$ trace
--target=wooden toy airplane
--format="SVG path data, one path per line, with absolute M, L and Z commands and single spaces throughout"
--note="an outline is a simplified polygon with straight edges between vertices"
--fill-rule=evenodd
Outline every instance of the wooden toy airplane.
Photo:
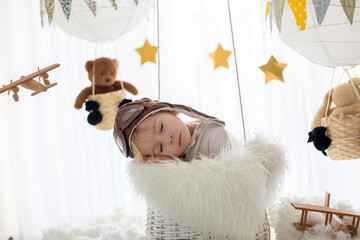
M 306 223 L 308 211 L 315 212 L 320 212 L 325 214 L 325 224 L 330 223 L 333 228 L 337 231 L 342 231 L 351 234 L 351 236 L 357 235 L 357 228 L 359 227 L 360 213 L 351 211 L 343 211 L 335 209 L 329 207 L 330 199 L 330 194 L 326 191 L 325 197 L 325 201 L 324 206 L 320 206 L 307 204 L 297 203 L 290 203 L 294 208 L 302 211 L 300 221 L 300 223 L 294 223 L 295 227 L 299 230 L 304 231 L 308 227 L 312 227 L 312 225 Z M 350 221 L 343 218 L 345 216 L 354 218 L 353 219 L 351 224 Z
M 0 94 L 6 91 L 8 91 L 8 96 L 11 90 L 13 93 L 13 98 L 16 103 L 19 99 L 18 93 L 20 89 L 19 90 L 19 85 L 27 89 L 35 91 L 30 95 L 33 96 L 39 93 L 44 92 L 48 89 L 58 84 L 56 82 L 51 84 L 48 78 L 49 76 L 47 72 L 52 70 L 60 66 L 60 64 L 54 64 L 52 65 L 47 67 L 43 69 L 37 71 L 29 75 L 25 76 L 21 76 L 19 80 L 13 82 L 12 79 L 9 85 L 3 85 L 3 88 L 0 89 Z M 35 77 L 39 77 L 39 81 L 34 80 Z M 40 78 L 42 78 L 44 83 L 43 85 L 40 81 Z

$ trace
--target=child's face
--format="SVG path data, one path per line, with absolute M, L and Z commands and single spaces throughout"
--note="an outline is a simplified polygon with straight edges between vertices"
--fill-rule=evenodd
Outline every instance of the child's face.
M 160 112 L 148 117 L 141 122 L 137 127 L 139 130 L 143 130 L 138 138 L 135 143 L 138 148 L 143 156 L 170 156 L 179 157 L 183 154 L 190 144 L 191 140 L 191 136 L 190 132 L 188 128 L 183 121 L 178 118 L 174 113 L 168 112 Z

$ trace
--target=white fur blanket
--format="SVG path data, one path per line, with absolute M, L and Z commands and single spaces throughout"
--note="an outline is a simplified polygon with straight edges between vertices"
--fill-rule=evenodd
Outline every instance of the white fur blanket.
M 185 162 L 173 160 L 160 163 L 149 163 L 141 164 L 133 162 L 129 165 L 128 170 L 130 179 L 138 193 L 144 196 L 147 201 L 166 216 L 180 221 L 201 233 L 208 233 L 216 239 L 220 239 L 227 235 L 230 239 L 253 239 L 260 225 L 264 223 L 265 208 L 270 205 L 279 186 L 286 166 L 285 154 L 282 148 L 273 138 L 257 135 L 246 144 L 236 144 L 230 151 L 222 153 L 214 158 L 202 157 L 202 159 L 189 162 Z
M 117 208 L 109 216 L 100 216 L 76 226 L 66 223 L 61 224 L 42 230 L 43 236 L 42 240 L 110 240 L 119 239 L 126 240 L 124 239 L 133 240 L 149 240 L 153 238 L 145 235 L 145 219 L 142 217 L 127 213 L 124 209 Z
M 360 238 L 359 234 L 353 237 L 341 231 L 337 232 L 333 230 L 329 224 L 325 226 L 325 217 L 323 213 L 309 212 L 307 218 L 307 223 L 314 225 L 315 226 L 304 231 L 298 231 L 293 224 L 293 222 L 299 222 L 301 213 L 302 211 L 296 210 L 292 207 L 291 202 L 296 202 L 323 206 L 324 202 L 324 197 L 307 197 L 309 198 L 294 196 L 289 196 L 281 199 L 272 209 L 269 213 L 271 226 L 274 227 L 277 240 L 350 240 L 348 239 L 359 240 Z M 332 202 L 334 208 L 346 211 L 359 211 L 349 202 L 344 200 Z

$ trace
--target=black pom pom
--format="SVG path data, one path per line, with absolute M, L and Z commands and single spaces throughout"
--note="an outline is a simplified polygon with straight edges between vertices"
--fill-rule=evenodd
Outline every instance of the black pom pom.
M 322 137 L 320 136 L 325 136 L 326 128 L 323 126 L 319 127 L 317 127 L 313 129 L 312 133 L 314 136 L 318 136 Z
M 90 101 L 86 101 L 85 104 L 85 110 L 91 112 L 89 111 L 94 111 L 99 109 L 99 105 L 96 101 L 88 100 Z
M 327 156 L 326 152 L 325 151 L 330 145 L 332 140 L 325 135 L 326 129 L 326 128 L 322 126 L 323 127 L 318 127 L 314 128 L 310 133 L 309 131 L 309 137 L 308 142 L 313 142 L 314 145 L 316 149 L 320 151 L 326 156 Z
M 95 125 L 101 122 L 102 118 L 102 116 L 100 112 L 98 111 L 94 111 L 90 113 L 89 114 L 87 120 L 89 124 L 94 125 Z
M 125 99 L 127 98 L 123 99 L 122 101 L 118 106 L 119 108 L 123 105 L 127 103 L 134 102 L 130 99 Z

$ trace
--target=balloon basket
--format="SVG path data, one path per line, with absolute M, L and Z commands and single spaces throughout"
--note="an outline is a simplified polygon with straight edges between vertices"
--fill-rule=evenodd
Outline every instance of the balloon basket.
M 191 227 L 187 226 L 180 222 L 172 218 L 165 217 L 161 212 L 152 206 L 148 206 L 147 213 L 147 217 L 146 230 L 147 234 L 151 236 L 155 239 L 170 240 L 177 239 L 200 240 L 210 240 L 214 238 L 208 234 L 203 234 L 196 231 Z M 270 227 L 267 214 L 265 214 L 264 223 L 260 226 L 258 231 L 252 240 L 270 240 Z M 230 240 L 227 236 L 224 240 Z
M 102 116 L 102 118 L 101 122 L 95 125 L 96 128 L 100 130 L 108 130 L 113 129 L 114 125 L 115 117 L 120 104 L 126 96 L 126 91 L 124 90 L 118 90 L 120 91 L 115 91 L 107 93 L 101 94 L 90 95 L 87 99 L 92 101 L 96 101 L 99 105 L 99 109 L 98 109 Z
M 360 112 L 359 114 L 349 115 L 344 115 L 336 117 L 323 118 L 321 122 L 325 123 L 326 129 L 326 135 L 331 139 L 331 143 L 327 151 L 328 156 L 333 160 L 341 160 L 360 159 Z

